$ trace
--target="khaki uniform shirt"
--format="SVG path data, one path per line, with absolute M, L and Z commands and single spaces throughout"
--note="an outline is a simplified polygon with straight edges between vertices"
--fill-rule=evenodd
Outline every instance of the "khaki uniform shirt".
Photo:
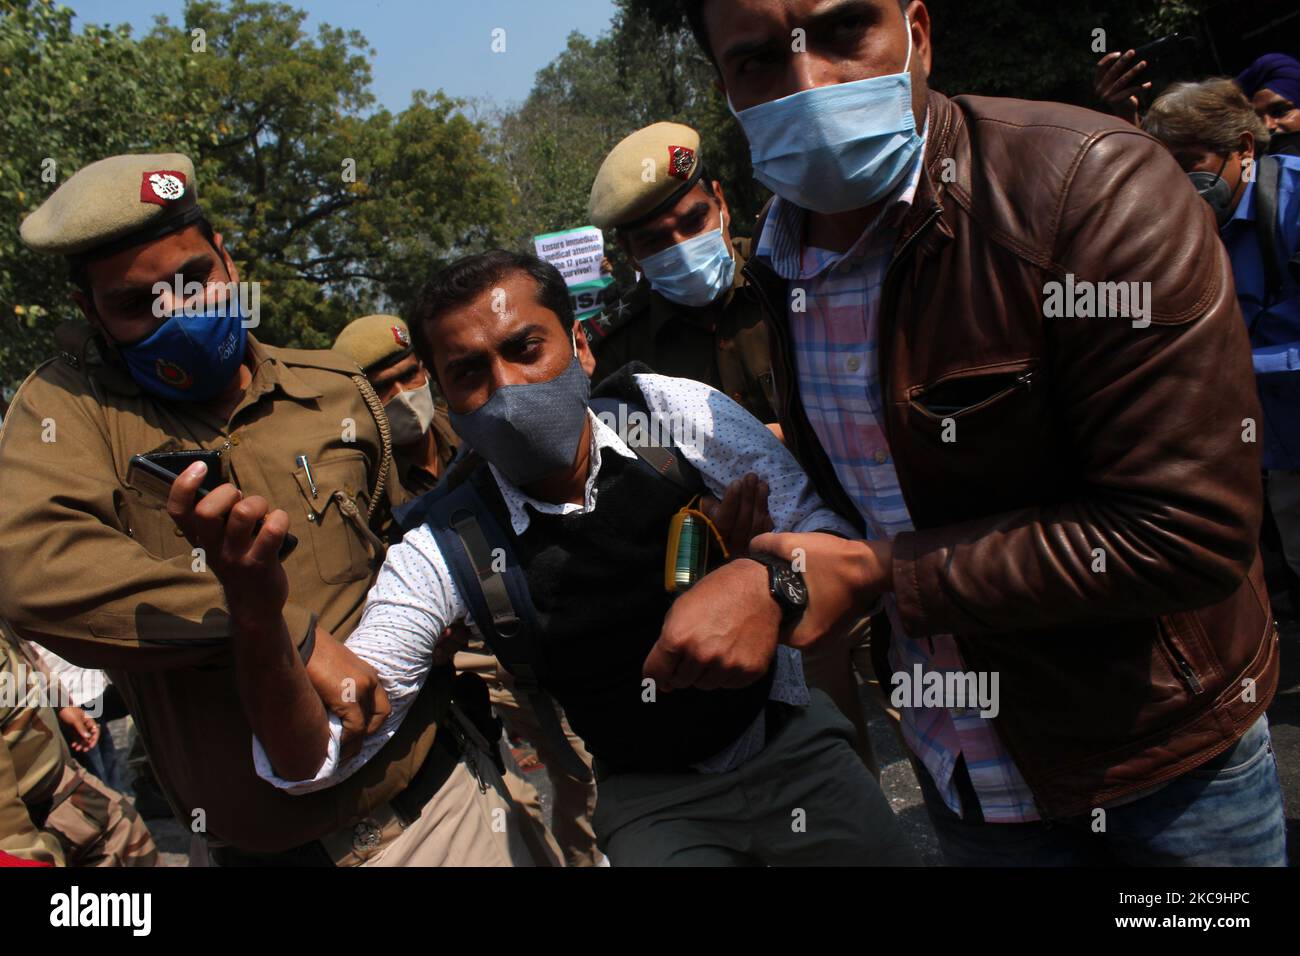
M 749 240 L 733 239 L 738 264 L 733 287 L 720 301 L 699 309 L 677 305 L 652 290 L 644 279 L 628 297 L 607 311 L 608 331 L 592 345 L 598 363 L 592 380 L 595 384 L 630 361 L 640 361 L 659 374 L 692 379 L 722 390 L 764 423 L 776 422 L 774 383 L 767 334 L 757 296 L 741 273 Z
M 160 401 L 143 392 L 118 364 L 86 365 L 85 354 L 44 364 L 20 387 L 0 433 L 0 614 L 21 634 L 81 666 L 105 668 L 121 691 L 139 727 L 163 789 L 181 820 L 247 852 L 278 852 L 340 828 L 402 788 L 433 743 L 430 720 L 408 720 L 392 743 L 348 782 L 301 798 L 279 792 L 255 776 L 250 733 L 238 696 L 229 648 L 229 622 L 222 588 L 169 518 L 126 483 L 128 460 L 137 453 L 200 448 L 221 451 L 224 476 L 247 494 L 259 494 L 286 512 L 300 544 L 284 563 L 291 589 L 284 615 L 292 637 L 301 647 L 318 625 L 341 640 L 355 627 L 380 562 L 387 507 L 377 507 L 374 521 L 366 520 L 383 455 L 379 427 L 358 386 L 360 370 L 335 352 L 278 349 L 249 338 L 253 380 L 228 421 L 218 421 L 196 406 Z M 312 481 L 296 460 L 306 454 Z

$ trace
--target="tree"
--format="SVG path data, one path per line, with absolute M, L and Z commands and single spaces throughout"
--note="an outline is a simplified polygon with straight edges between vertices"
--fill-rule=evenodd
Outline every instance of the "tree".
M 513 190 L 508 230 L 510 244 L 523 248 L 529 244 L 532 235 L 586 223 L 586 194 L 611 140 L 616 142 L 626 104 L 624 92 L 618 88 L 609 39 L 591 41 L 577 32 L 569 36 L 566 50 L 538 74 L 532 93 L 518 109 L 497 115 L 494 134 L 497 158 Z
M 934 88 L 955 95 L 961 93 L 1053 100 L 1101 109 L 1092 88 L 1095 63 L 1103 53 L 1137 47 L 1150 40 L 1179 30 L 1196 32 L 1200 4 L 1174 0 L 1088 0 L 1066 4 L 1046 4 L 1032 0 L 988 0 L 977 5 L 951 0 L 927 2 L 934 24 L 934 68 L 930 83 Z M 1206 63 L 1204 71 L 1214 70 Z
M 302 29 L 306 14 L 283 3 L 190 0 L 182 28 L 161 20 L 138 42 L 124 29 L 71 33 L 69 11 L 51 12 L 47 4 L 31 1 L 0 22 L 0 36 L 24 67 L 23 83 L 6 90 L 8 102 L 42 106 L 0 149 L 24 148 L 16 186 L 0 198 L 10 213 L 0 225 L 0 247 L 6 251 L 0 271 L 0 307 L 42 317 L 35 326 L 9 324 L 0 361 L 0 382 L 20 379 L 37 360 L 53 354 L 48 335 L 54 319 L 72 316 L 63 267 L 18 247 L 17 224 L 56 187 L 22 188 L 40 172 L 36 159 L 73 136 L 77 147 L 59 167 L 59 181 L 86 162 L 116 152 L 185 151 L 195 162 L 202 207 L 225 240 L 245 279 L 260 283 L 261 323 L 255 333 L 267 343 L 325 348 L 345 322 L 368 310 L 405 308 L 427 276 L 449 258 L 496 242 L 509 201 L 502 172 L 487 156 L 482 127 L 465 117 L 459 101 L 416 90 L 408 107 L 396 114 L 374 108 L 369 61 L 373 53 L 360 33 L 322 25 L 313 38 Z M 81 64 L 94 59 L 98 110 L 79 109 Z M 41 280 L 18 291 L 24 272 L 37 273 Z M 113 57 L 97 51 L 111 37 Z
M 1204 33 L 1197 19 L 1215 0 L 1079 0 L 1069 3 L 1044 3 L 1040 0 L 925 0 L 933 22 L 934 62 L 932 87 L 953 94 L 963 93 L 1057 100 L 1095 106 L 1091 84 L 1092 68 L 1099 56 L 1092 51 L 1095 29 L 1106 30 L 1106 50 L 1129 48 L 1174 31 Z M 687 0 L 624 0 L 624 13 L 643 19 L 662 32 L 675 33 L 684 28 Z M 1212 71 L 1207 58 L 1203 69 Z
M 88 26 L 80 33 L 72 32 L 73 11 L 44 0 L 0 0 L 0 97 L 5 107 L 0 135 L 0 385 L 14 387 L 36 364 L 54 354 L 51 332 L 57 321 L 75 312 L 67 295 L 67 271 L 62 263 L 30 251 L 19 241 L 18 224 L 74 171 L 89 162 L 112 153 L 153 150 L 194 152 L 203 135 L 203 124 L 185 82 L 187 64 L 175 61 L 154 62 L 126 28 Z
M 706 171 L 724 184 L 736 233 L 745 236 L 768 193 L 754 180 L 744 133 L 715 85 L 716 73 L 686 27 L 682 0 L 620 0 L 609 31 L 594 40 L 574 33 L 563 52 L 538 73 L 527 100 L 480 123 L 466 103 L 416 90 L 408 107 L 396 114 L 376 108 L 370 89 L 370 48 L 361 34 L 324 25 L 308 36 L 303 12 L 280 2 L 189 0 L 180 26 L 162 19 L 139 40 L 125 27 L 92 26 L 73 32 L 72 12 L 47 0 L 0 0 L 0 91 L 6 105 L 0 159 L 0 385 L 13 385 L 52 351 L 51 332 L 56 320 L 73 316 L 63 265 L 28 251 L 18 240 L 18 223 L 78 167 L 119 152 L 184 151 L 196 162 L 202 203 L 247 278 L 261 283 L 261 338 L 276 345 L 327 346 L 343 323 L 365 310 L 404 310 L 430 273 L 453 257 L 499 243 L 527 248 L 534 234 L 585 224 L 590 186 L 607 152 L 625 135 L 658 120 L 680 121 L 700 131 Z M 935 24 L 935 87 L 944 91 L 1059 99 L 1092 105 L 1093 30 L 1106 30 L 1106 49 L 1133 45 L 1176 29 L 1200 29 L 1198 16 L 1211 0 L 1085 0 L 1046 5 L 1039 0 L 928 0 Z M 627 264 L 613 251 L 620 275 L 630 279 Z
M 529 96 L 518 108 L 498 115 L 494 140 L 498 156 L 514 191 L 508 234 L 517 246 L 527 246 L 532 235 L 585 224 L 590 187 L 606 154 L 625 136 L 656 121 L 678 121 L 699 130 L 706 171 L 724 184 L 737 234 L 745 235 L 767 193 L 753 180 L 746 142 L 723 97 L 716 91 L 712 68 L 684 26 L 664 27 L 640 14 L 628 0 L 621 0 L 609 31 L 594 41 L 578 33 L 571 34 L 565 51 L 539 72 Z M 615 248 L 610 253 L 622 278 L 630 280 L 630 269 Z
M 146 41 L 164 57 L 189 57 L 197 63 L 191 79 L 209 106 L 209 123 L 215 134 L 201 152 L 200 180 L 206 184 L 203 202 L 247 275 L 263 283 L 263 323 L 258 336 L 276 344 L 326 348 L 342 325 L 360 313 L 382 307 L 401 310 L 432 270 L 460 250 L 479 247 L 494 238 L 506 200 L 505 185 L 485 154 L 480 130 L 459 112 L 460 104 L 438 93 L 414 92 L 410 106 L 398 114 L 374 109 L 369 61 L 373 53 L 360 33 L 322 25 L 313 39 L 303 31 L 304 12 L 283 4 L 234 0 L 227 6 L 207 0 L 188 3 L 183 31 L 161 23 Z M 192 50 L 193 31 L 202 30 L 207 41 L 205 53 Z

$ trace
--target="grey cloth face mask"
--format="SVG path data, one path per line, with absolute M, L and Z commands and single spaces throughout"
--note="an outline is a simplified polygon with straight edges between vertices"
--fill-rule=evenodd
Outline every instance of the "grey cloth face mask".
M 499 387 L 484 405 L 467 414 L 450 413 L 451 424 L 460 437 L 516 486 L 526 485 L 572 466 L 586 419 L 590 382 L 576 356 L 563 374 L 544 382 Z
M 432 425 L 435 415 L 435 404 L 430 386 L 427 382 L 422 388 L 400 391 L 383 406 L 389 420 L 393 444 L 399 447 L 412 444 L 422 439 Z

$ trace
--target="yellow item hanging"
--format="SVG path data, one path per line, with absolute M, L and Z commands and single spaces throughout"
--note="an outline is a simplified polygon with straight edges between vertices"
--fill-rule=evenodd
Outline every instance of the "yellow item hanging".
M 725 561 L 731 558 L 722 536 L 712 521 L 696 507 L 700 499 L 698 495 L 671 518 L 665 559 L 664 582 L 665 590 L 670 593 L 679 593 L 688 589 L 707 572 L 710 546 L 709 533 L 714 537 Z

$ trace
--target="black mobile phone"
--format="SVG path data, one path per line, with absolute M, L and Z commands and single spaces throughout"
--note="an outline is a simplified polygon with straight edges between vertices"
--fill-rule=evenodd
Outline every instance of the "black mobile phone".
M 181 472 L 197 461 L 203 461 L 209 468 L 195 496 L 196 503 L 222 483 L 220 453 L 215 451 L 184 451 L 178 452 L 135 455 L 128 462 L 127 483 L 140 492 L 143 497 L 154 506 L 161 509 L 165 508 L 172 484 Z M 290 555 L 298 545 L 297 537 L 287 531 L 278 555 L 282 561 Z M 254 535 L 260 530 L 261 522 L 254 528 Z
M 222 481 L 220 451 L 195 450 L 189 451 L 152 453 L 133 456 L 128 465 L 127 481 L 130 486 L 136 489 L 156 508 L 165 508 L 172 483 L 187 468 L 198 461 L 204 462 L 208 469 L 196 498 L 200 498 L 220 485 Z
M 1135 49 L 1135 54 L 1131 62 L 1136 63 L 1146 60 L 1149 69 L 1154 73 L 1167 68 L 1180 69 L 1187 64 L 1196 53 L 1197 41 L 1194 36 L 1175 33 L 1160 38 Z

